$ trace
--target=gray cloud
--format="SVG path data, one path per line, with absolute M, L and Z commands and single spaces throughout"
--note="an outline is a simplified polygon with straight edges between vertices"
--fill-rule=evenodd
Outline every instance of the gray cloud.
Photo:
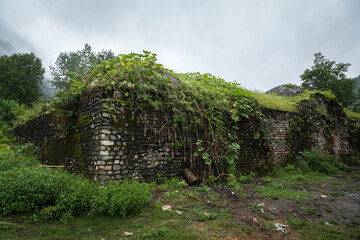
M 127 1 L 105 0 L 101 1 L 39 0 L 0 0 L 0 17 L 33 45 L 46 64 L 54 63 L 60 51 L 75 51 L 82 48 L 87 41 L 95 50 L 112 49 L 117 53 L 140 52 L 144 49 L 157 53 L 160 61 L 167 67 L 182 72 L 194 71 L 209 72 L 230 81 L 236 81 L 248 88 L 266 90 L 283 83 L 300 83 L 299 75 L 312 65 L 313 53 L 321 51 L 327 58 L 340 62 L 348 62 L 352 64 L 349 75 L 356 76 L 360 73 L 360 45 L 358 39 L 360 39 L 360 17 L 358 13 L 360 9 L 360 2 L 356 0 L 350 1 L 335 0 L 297 1 L 280 0 L 276 1 L 196 0 L 147 0 Z

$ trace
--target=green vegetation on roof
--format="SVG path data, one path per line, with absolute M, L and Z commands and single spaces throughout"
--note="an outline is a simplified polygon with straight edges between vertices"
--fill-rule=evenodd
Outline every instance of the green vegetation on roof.
M 249 91 L 249 96 L 257 101 L 262 107 L 281 111 L 294 112 L 298 112 L 298 110 L 296 107 L 296 103 L 302 100 L 309 98 L 310 94 L 315 92 L 305 91 L 303 94 L 292 97 L 281 96 L 276 94 L 269 94 L 258 92 L 253 92 Z
M 346 114 L 349 118 L 355 118 L 360 120 L 360 113 L 354 112 L 348 109 L 344 109 Z

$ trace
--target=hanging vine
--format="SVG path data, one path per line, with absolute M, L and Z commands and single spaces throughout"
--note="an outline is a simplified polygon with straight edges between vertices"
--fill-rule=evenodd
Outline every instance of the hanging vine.
M 239 157 L 239 152 L 241 144 L 238 138 L 238 125 L 241 120 L 250 116 L 260 117 L 260 113 L 255 106 L 254 102 L 248 98 L 246 93 L 237 83 L 229 83 L 222 79 L 209 74 L 192 73 L 180 74 L 164 68 L 161 64 L 157 63 L 156 55 L 145 50 L 143 54 L 132 53 L 101 62 L 92 72 L 82 79 L 74 79 L 72 89 L 59 94 L 57 106 L 63 109 L 69 106 L 63 102 L 81 95 L 84 99 L 95 89 L 102 88 L 105 92 L 104 96 L 112 94 L 114 98 L 111 104 L 105 107 L 110 114 L 115 114 L 116 106 L 121 106 L 132 112 L 134 120 L 145 122 L 144 134 L 151 130 L 157 137 L 159 142 L 170 142 L 173 146 L 186 152 L 184 160 L 189 167 L 195 169 L 204 177 L 211 174 L 218 175 L 225 172 L 234 173 L 236 161 Z M 147 124 L 145 110 L 150 105 L 155 111 L 161 111 L 164 117 L 159 128 Z M 74 109 L 68 116 L 68 120 L 74 119 Z M 65 128 L 75 125 L 73 121 L 69 121 Z

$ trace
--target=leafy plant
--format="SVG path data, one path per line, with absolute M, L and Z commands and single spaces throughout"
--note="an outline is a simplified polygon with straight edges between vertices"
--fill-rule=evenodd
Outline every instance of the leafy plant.
M 194 133 L 201 142 L 194 143 L 193 151 L 187 159 L 190 165 L 194 165 L 195 161 L 201 170 L 203 179 L 213 174 L 220 175 L 224 169 L 230 173 L 234 171 L 235 162 L 239 157 L 240 142 L 238 138 L 238 122 L 251 116 L 257 118 L 260 114 L 255 103 L 247 97 L 247 93 L 237 84 L 229 83 L 222 79 L 209 74 L 191 73 L 179 74 L 165 68 L 157 63 L 156 54 L 145 51 L 141 54 L 131 53 L 103 61 L 94 67 L 90 73 L 81 77 L 74 77 L 69 88 L 59 92 L 54 101 L 54 106 L 64 118 L 63 131 L 64 136 L 71 132 L 76 131 L 80 97 L 85 98 L 91 95 L 93 91 L 98 90 L 113 94 L 115 99 L 109 106 L 105 106 L 108 112 L 112 112 L 117 106 L 121 106 L 133 112 L 141 118 L 145 106 L 151 106 L 156 110 L 165 113 L 167 121 L 156 135 L 161 139 L 165 138 L 173 143 L 186 143 Z M 181 145 L 174 145 L 179 151 Z
M 89 214 L 119 216 L 125 217 L 129 214 L 139 212 L 146 204 L 151 197 L 149 187 L 147 183 L 141 183 L 131 180 L 126 180 L 122 183 L 114 182 L 109 183 L 101 187 L 90 180 L 78 175 L 68 173 L 63 171 L 38 167 L 32 163 L 34 159 L 24 157 L 24 154 L 32 147 L 25 145 L 18 148 L 5 155 L 0 155 L 0 214 L 3 216 L 20 213 L 38 212 L 36 215 L 40 218 L 48 219 L 56 217 L 60 217 L 63 222 L 70 221 L 73 216 L 87 215 Z
M 326 154 L 322 151 L 319 149 L 314 149 L 311 151 L 306 151 L 300 152 L 296 159 L 298 159 L 297 160 L 296 164 L 299 170 L 303 172 L 316 171 L 327 174 L 334 174 L 339 173 L 340 170 L 344 170 L 348 169 L 347 165 L 343 163 L 341 159 L 336 157 L 332 155 Z

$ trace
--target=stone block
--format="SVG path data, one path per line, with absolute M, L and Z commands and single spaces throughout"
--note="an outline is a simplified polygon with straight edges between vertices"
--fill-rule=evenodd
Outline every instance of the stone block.
M 114 145 L 114 141 L 104 140 L 103 139 L 100 143 L 102 144 L 100 145 L 109 146 Z
M 100 156 L 108 156 L 109 155 L 109 151 L 100 151 Z
M 97 165 L 100 166 L 105 165 L 105 161 L 97 161 Z
M 121 168 L 121 166 L 119 165 L 114 165 L 113 168 L 114 171 L 120 170 Z
M 110 130 L 106 129 L 102 129 L 101 128 L 100 133 L 105 134 L 109 134 L 112 132 Z

